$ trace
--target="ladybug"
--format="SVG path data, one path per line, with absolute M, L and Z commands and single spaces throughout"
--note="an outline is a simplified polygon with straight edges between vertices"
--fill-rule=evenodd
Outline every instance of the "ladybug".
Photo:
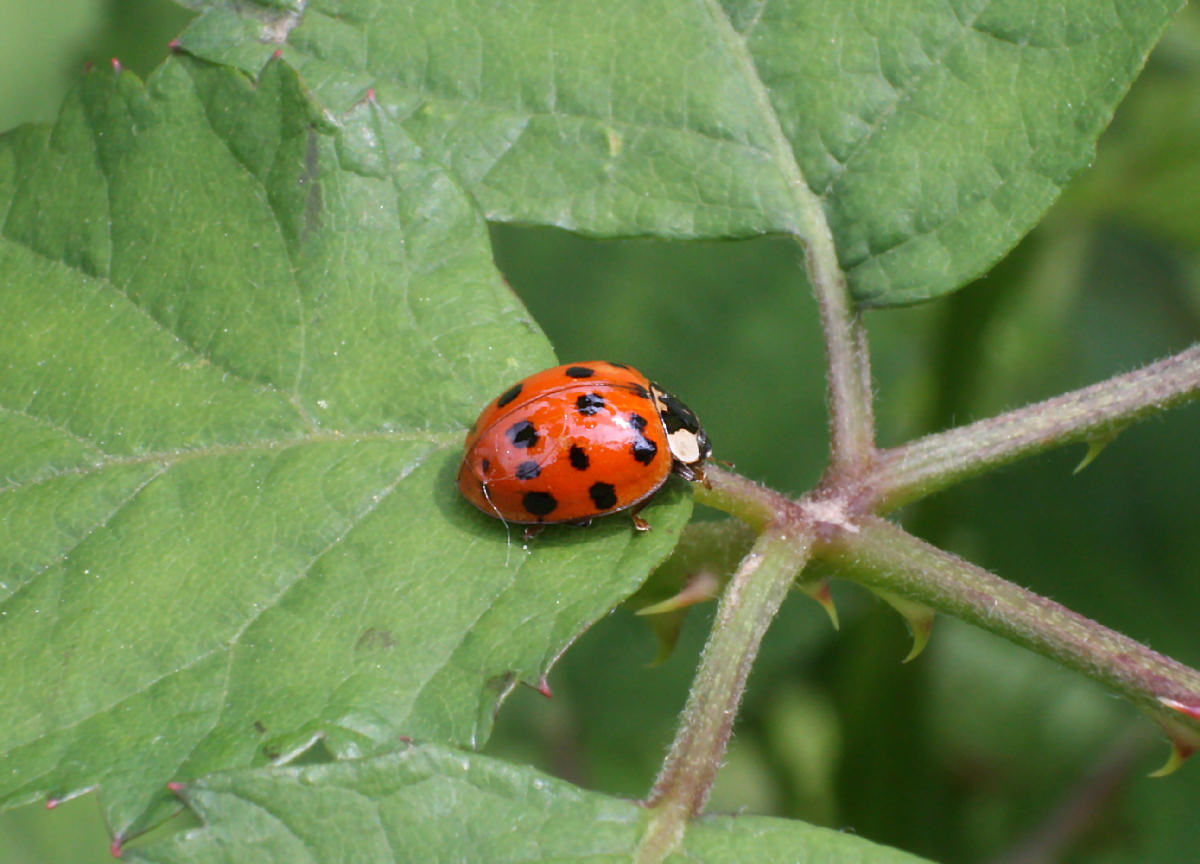
M 645 504 L 673 472 L 689 480 L 704 480 L 702 464 L 712 451 L 709 441 L 695 414 L 680 401 L 628 365 L 599 361 L 568 364 L 541 371 L 513 385 L 487 405 L 468 432 L 457 481 L 462 494 L 483 513 L 514 524 L 587 523 L 595 517 Z M 641 531 L 649 527 L 635 512 L 634 524 Z

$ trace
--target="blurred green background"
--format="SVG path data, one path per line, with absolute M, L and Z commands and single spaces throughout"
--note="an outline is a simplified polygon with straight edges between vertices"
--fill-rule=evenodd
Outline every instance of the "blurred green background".
M 791 597 L 767 638 L 711 808 L 783 815 L 833 825 L 946 862 L 1195 862 L 1200 856 L 1200 764 L 1189 764 L 1168 780 L 1145 778 L 1168 754 L 1150 723 L 1088 682 L 986 634 L 941 618 L 925 655 L 902 666 L 908 639 L 900 619 L 866 592 L 834 583 L 843 623 L 839 633 L 804 596 Z M 1200 13 L 1190 5 L 1166 36 L 1100 144 L 1097 158 L 1036 230 L 986 277 L 938 304 L 870 314 L 881 444 L 981 417 L 1121 372 L 1200 340 Z M 496 261 L 566 360 L 609 358 L 631 362 L 683 397 L 702 417 L 722 459 L 783 491 L 800 493 L 820 476 L 826 445 L 820 336 L 796 249 L 777 238 L 733 243 L 599 242 L 552 230 L 496 226 Z M 901 516 L 913 531 L 1194 666 L 1200 666 L 1200 446 L 1200 406 L 1193 405 L 1127 430 L 1087 471 L 1071 476 L 1083 448 L 1042 456 L 913 506 Z M 636 797 L 646 793 L 668 741 L 713 610 L 695 609 L 673 658 L 655 668 L 653 635 L 627 610 L 618 610 L 584 635 L 551 675 L 554 699 L 522 690 L 504 707 L 489 752 L 537 765 L 590 788 Z M 0 4 L 0 128 L 49 120 L 83 64 L 116 58 L 141 76 L 158 64 L 189 15 L 165 0 L 56 0 L 55 4 Z M 91 795 L 49 812 L 37 805 L 0 816 L 0 863 L 109 861 L 107 837 Z

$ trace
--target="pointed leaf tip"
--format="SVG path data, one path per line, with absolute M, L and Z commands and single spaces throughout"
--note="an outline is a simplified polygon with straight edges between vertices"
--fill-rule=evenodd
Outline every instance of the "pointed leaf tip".
M 546 698 L 552 698 L 553 696 L 552 690 L 547 679 L 544 675 L 539 681 L 536 688 L 539 693 Z

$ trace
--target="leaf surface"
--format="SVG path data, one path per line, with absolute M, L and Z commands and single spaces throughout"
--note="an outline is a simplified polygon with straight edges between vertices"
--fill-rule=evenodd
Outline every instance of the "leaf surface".
M 474 747 L 485 742 L 499 701 L 517 682 L 535 682 L 578 633 L 633 591 L 670 549 L 690 512 L 690 497 L 674 482 L 646 513 L 655 530 L 635 537 L 627 519 L 601 520 L 593 530 L 551 529 L 527 546 L 462 500 L 453 481 L 466 428 L 484 403 L 514 380 L 555 360 L 544 338 L 494 270 L 485 226 L 468 196 L 371 102 L 336 116 L 319 111 L 286 63 L 269 64 L 258 78 L 176 57 L 144 86 L 129 74 L 91 73 L 52 128 L 25 128 L 0 140 L 0 259 L 6 310 L 0 324 L 0 673 L 0 801 L 12 804 L 100 787 L 108 825 L 118 838 L 138 832 L 172 805 L 164 784 L 224 768 L 285 760 L 319 741 L 336 757 L 394 748 L 404 735 Z
M 207 824 L 204 829 L 181 833 L 149 847 L 130 851 L 129 860 L 160 864 L 253 861 L 265 864 L 306 861 L 390 864 L 442 861 L 537 862 L 631 862 L 649 813 L 636 803 L 585 791 L 527 768 L 433 746 L 420 746 L 380 757 L 331 765 L 233 772 L 205 778 L 183 791 L 184 799 Z M 786 820 L 752 816 L 706 816 L 689 826 L 681 849 L 667 861 L 718 864 L 747 861 L 864 862 L 871 864 L 916 864 L 923 859 L 873 844 L 854 835 Z
M 1091 160 L 1096 140 L 1181 0 L 1136 0 L 1048 7 L 1037 0 L 895 0 L 847 3 L 842 0 L 621 0 L 603 5 L 528 1 L 457 3 L 314 0 L 306 4 L 213 2 L 181 39 L 186 50 L 255 71 L 279 47 L 329 105 L 340 111 L 373 88 L 396 121 L 470 189 L 491 219 L 552 225 L 604 236 L 650 234 L 673 238 L 738 237 L 767 232 L 802 233 L 813 208 L 823 207 L 854 297 L 868 306 L 912 303 L 946 294 L 985 271 L 1033 227 L 1066 184 Z

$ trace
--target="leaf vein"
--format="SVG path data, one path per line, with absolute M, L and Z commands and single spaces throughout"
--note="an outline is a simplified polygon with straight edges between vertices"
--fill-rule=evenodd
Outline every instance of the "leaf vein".
M 975 30 L 975 23 L 990 5 L 991 0 L 985 0 L 966 19 L 958 18 L 957 10 L 947 3 L 947 10 L 959 21 L 958 38 L 947 38 L 934 54 L 924 53 L 931 62 L 910 79 L 902 90 L 887 82 L 893 91 L 900 94 L 874 118 L 860 139 L 841 160 L 832 160 L 838 167 L 831 175 L 823 190 L 819 193 L 822 200 L 833 195 L 834 188 L 849 172 L 853 163 L 866 152 L 867 147 L 891 117 L 897 114 L 901 106 L 909 101 L 922 83 L 927 73 L 940 67 L 950 51 L 964 40 L 968 33 Z
M 212 728 L 196 745 L 197 748 L 217 729 L 230 706 L 228 697 L 241 639 L 249 629 L 269 611 L 273 611 L 296 586 L 303 583 L 314 567 L 322 558 L 339 545 L 373 512 L 394 493 L 404 479 L 425 462 L 429 453 L 404 466 L 392 482 L 377 494 L 370 497 L 365 507 L 348 519 L 344 529 L 333 537 L 326 546 L 316 552 L 270 600 L 259 605 L 254 614 L 248 617 L 229 638 L 223 641 L 230 654 L 225 677 L 218 700 L 220 704 Z
M 368 441 L 387 441 L 403 443 L 428 443 L 442 449 L 459 445 L 462 432 L 458 430 L 436 433 L 427 430 L 423 432 L 374 431 L 347 435 L 329 432 L 292 439 L 269 439 L 248 444 L 208 445 L 202 447 L 150 452 L 128 456 L 110 456 L 93 464 L 44 473 L 24 481 L 8 484 L 0 488 L 0 495 L 49 482 L 67 476 L 85 476 L 94 474 L 109 468 L 160 462 L 169 467 L 188 460 L 283 450 L 301 446 L 338 443 L 350 444 Z
M 30 411 L 28 402 L 25 408 L 16 408 L 0 404 L 0 412 L 24 417 L 37 424 L 64 435 L 82 446 L 88 448 L 103 458 L 111 455 L 93 441 L 80 435 L 57 421 Z
M 104 527 L 137 497 L 152 482 L 165 474 L 167 469 L 163 467 L 149 475 L 145 480 L 129 491 L 127 495 L 108 512 L 99 518 L 62 551 L 46 562 L 44 566 L 31 574 L 27 580 L 7 597 L 0 601 L 0 608 L 25 591 L 52 568 L 64 561 L 96 532 Z

